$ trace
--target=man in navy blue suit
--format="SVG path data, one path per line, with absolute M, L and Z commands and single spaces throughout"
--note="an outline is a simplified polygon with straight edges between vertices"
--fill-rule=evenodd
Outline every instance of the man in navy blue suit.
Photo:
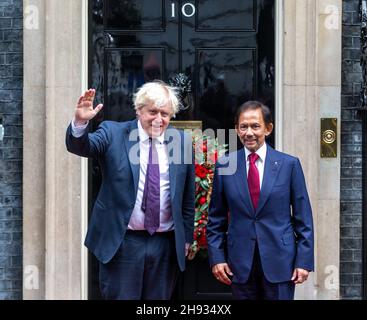
M 245 147 L 218 161 L 215 173 L 207 230 L 209 257 L 213 275 L 220 281 L 231 286 L 233 298 L 240 300 L 244 299 L 257 300 L 293 300 L 295 285 L 306 282 L 309 272 L 314 270 L 314 249 L 312 212 L 301 165 L 297 158 L 274 150 L 264 140 L 272 132 L 273 126 L 270 110 L 260 102 L 248 101 L 238 109 L 235 121 L 236 133 Z M 237 166 L 234 174 L 226 175 L 225 166 Z
M 99 160 L 102 173 L 101 187 L 94 205 L 85 244 L 100 262 L 99 279 L 102 296 L 107 299 L 141 300 L 170 299 L 176 282 L 179 270 L 185 270 L 185 257 L 189 246 L 193 239 L 195 171 L 192 161 L 192 140 L 180 131 L 169 127 L 170 119 L 178 112 L 179 104 L 175 89 L 160 81 L 143 84 L 134 97 L 134 103 L 137 119 L 125 122 L 103 121 L 95 132 L 88 133 L 88 123 L 103 108 L 102 103 L 93 108 L 95 90 L 91 89 L 79 98 L 73 120 L 67 130 L 66 139 L 67 151 L 83 157 L 93 157 Z

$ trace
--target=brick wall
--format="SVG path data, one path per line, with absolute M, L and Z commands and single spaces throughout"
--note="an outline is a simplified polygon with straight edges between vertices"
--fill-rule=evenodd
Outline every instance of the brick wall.
M 23 24 L 22 0 L 0 0 L 0 114 L 5 130 L 4 140 L 0 144 L 0 299 L 22 299 L 22 294 L 22 106 L 23 64 L 22 22 Z
M 341 233 L 340 277 L 341 298 L 346 299 L 358 299 L 362 298 L 362 123 L 357 112 L 360 103 L 359 95 L 361 84 L 360 51 L 360 37 L 359 4 L 359 0 L 348 0 L 343 2 L 343 15 L 342 46 L 343 50 L 342 61 L 342 81 L 341 114 L 342 119 L 341 126 Z

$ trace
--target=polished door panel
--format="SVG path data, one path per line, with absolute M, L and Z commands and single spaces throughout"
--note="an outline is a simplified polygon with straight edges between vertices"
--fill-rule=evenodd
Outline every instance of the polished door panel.
M 165 27 L 165 21 L 164 0 L 137 0 L 133 1 L 127 0 L 122 1 L 120 0 L 106 0 L 105 5 L 105 29 L 109 30 L 128 31 L 162 31 Z
M 90 2 L 91 22 L 90 26 L 93 30 L 91 34 L 91 55 L 90 86 L 97 89 L 97 99 L 105 104 L 102 115 L 95 122 L 95 126 L 104 119 L 123 121 L 129 120 L 135 117 L 135 112 L 133 108 L 132 95 L 136 89 L 144 83 L 156 79 L 166 79 L 176 74 L 179 67 L 179 36 L 177 19 L 165 19 L 172 10 L 169 5 L 170 1 L 165 0 L 136 0 L 132 1 L 110 0 L 95 0 Z
M 238 32 L 255 31 L 257 22 L 256 15 L 256 0 L 252 1 L 237 1 L 235 7 L 233 1 L 213 0 L 196 0 L 197 16 L 196 31 L 220 31 L 231 32 L 235 31 Z
M 233 125 L 233 115 L 240 104 L 250 98 L 256 90 L 255 82 L 253 80 L 256 70 L 256 49 L 238 49 L 196 48 L 196 64 L 198 71 L 197 77 L 198 81 L 196 96 L 196 106 L 198 106 L 198 111 L 195 116 L 201 119 L 205 119 L 205 128 L 231 128 Z
M 135 117 L 135 111 L 132 105 L 132 101 L 133 95 L 141 85 L 147 82 L 164 77 L 165 48 L 124 48 L 122 49 L 109 49 L 105 51 L 106 63 L 106 86 L 105 103 L 108 107 L 109 117 L 119 121 Z
M 204 129 L 209 128 L 216 129 L 220 128 L 228 130 L 234 127 L 233 119 L 238 106 L 249 99 L 257 99 L 265 103 L 274 111 L 274 70 L 274 1 L 270 0 L 224 1 L 199 0 L 195 2 L 197 11 L 195 15 L 190 17 L 182 16 L 181 31 L 181 71 L 191 77 L 193 85 L 193 103 L 191 108 L 178 116 L 185 120 L 195 117 L 202 119 Z

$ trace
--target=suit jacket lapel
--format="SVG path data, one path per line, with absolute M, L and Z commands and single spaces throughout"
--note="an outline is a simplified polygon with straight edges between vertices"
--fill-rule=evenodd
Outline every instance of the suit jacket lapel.
M 267 151 L 264 170 L 262 185 L 260 195 L 258 206 L 256 212 L 257 215 L 261 210 L 265 204 L 270 194 L 279 172 L 282 164 L 281 158 L 277 157 L 277 153 L 267 144 Z
M 242 200 L 246 206 L 249 212 L 254 213 L 254 209 L 252 203 L 249 191 L 247 177 L 247 172 L 245 154 L 243 147 L 242 149 L 237 152 L 237 169 L 235 173 L 234 179 L 236 183 Z
M 170 153 L 175 152 L 179 149 L 182 155 L 181 145 L 180 140 L 173 138 L 175 137 L 170 137 L 170 141 L 166 135 L 165 137 L 165 144 L 170 144 L 169 150 L 170 154 L 167 154 L 169 162 L 169 176 L 170 188 L 170 192 L 171 202 L 173 199 L 175 194 L 176 184 L 176 180 L 177 171 L 179 163 L 175 163 L 175 157 Z M 167 128 L 172 130 L 172 129 L 171 125 Z
M 129 137 L 130 133 L 135 129 L 138 130 L 137 121 L 138 120 L 133 120 L 130 125 L 125 132 L 125 147 L 133 177 L 135 193 L 136 196 L 137 194 L 139 180 L 140 162 L 140 149 L 139 152 L 139 161 L 131 161 L 129 158 L 129 153 L 132 147 L 134 147 L 136 143 L 139 143 L 139 139 L 138 132 L 136 131 L 136 135 L 132 135 L 133 139 L 130 140 Z M 133 163 L 136 162 L 138 163 Z

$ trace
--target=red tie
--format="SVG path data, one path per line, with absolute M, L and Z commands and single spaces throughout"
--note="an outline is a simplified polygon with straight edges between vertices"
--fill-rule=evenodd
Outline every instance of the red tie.
M 248 185 L 251 198 L 254 209 L 256 210 L 257 207 L 260 194 L 260 185 L 259 172 L 257 167 L 255 164 L 256 160 L 260 157 L 255 153 L 251 153 L 248 157 L 250 163 L 248 173 Z

